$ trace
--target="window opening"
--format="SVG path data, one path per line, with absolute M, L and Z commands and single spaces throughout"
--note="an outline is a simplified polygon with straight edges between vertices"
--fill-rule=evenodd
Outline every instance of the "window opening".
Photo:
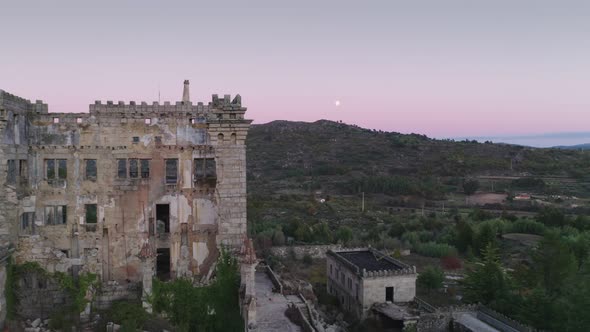
M 92 181 L 96 181 L 97 177 L 97 163 L 96 159 L 89 159 L 85 160 L 86 167 L 85 171 L 86 179 Z
M 95 204 L 87 204 L 85 205 L 85 209 L 86 223 L 89 224 L 96 224 L 97 222 L 97 205 Z
M 165 178 L 166 184 L 176 184 L 177 182 L 178 170 L 178 160 L 176 159 L 166 159 L 165 162 Z
M 170 248 L 157 248 L 156 271 L 157 278 L 163 281 L 169 280 L 171 276 L 170 275 Z
M 156 207 L 156 212 L 157 232 L 158 234 L 163 233 L 169 233 L 170 231 L 170 205 L 168 204 L 157 204 Z
M 129 174 L 130 178 L 138 178 L 138 159 L 129 159 Z
M 7 178 L 6 180 L 7 184 L 15 184 L 16 182 L 16 161 L 14 160 L 7 160 L 8 171 L 7 174 Z
M 55 225 L 66 224 L 67 216 L 67 206 L 45 206 L 45 225 Z
M 142 159 L 140 160 L 141 174 L 141 178 L 149 178 L 150 172 L 150 160 L 148 159 Z
M 127 160 L 125 159 L 117 159 L 117 177 L 120 178 L 126 178 L 127 176 Z

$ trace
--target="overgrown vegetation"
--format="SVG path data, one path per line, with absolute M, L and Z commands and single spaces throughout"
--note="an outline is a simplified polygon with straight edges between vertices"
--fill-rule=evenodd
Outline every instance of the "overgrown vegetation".
M 16 294 L 18 290 L 19 286 L 18 280 L 28 274 L 35 274 L 39 278 L 43 278 L 49 281 L 56 282 L 68 295 L 70 299 L 70 305 L 62 307 L 51 316 L 51 328 L 56 329 L 62 329 L 70 326 L 78 317 L 80 312 L 85 308 L 88 301 L 87 294 L 90 288 L 96 286 L 97 280 L 97 275 L 90 273 L 81 273 L 76 280 L 71 276 L 61 272 L 51 273 L 47 271 L 36 262 L 26 262 L 22 264 L 15 264 L 10 261 L 7 267 L 6 295 L 7 301 L 7 319 L 12 320 L 16 318 L 18 302 Z
M 216 266 L 215 279 L 211 285 L 203 287 L 194 287 L 190 280 L 181 278 L 165 283 L 154 278 L 153 293 L 151 301 L 155 311 L 166 315 L 179 331 L 243 331 L 243 323 L 240 313 L 238 298 L 239 285 L 238 262 L 228 252 L 222 251 Z

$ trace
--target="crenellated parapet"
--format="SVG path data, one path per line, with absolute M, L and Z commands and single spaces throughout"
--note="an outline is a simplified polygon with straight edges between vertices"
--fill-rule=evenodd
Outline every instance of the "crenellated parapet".
M 9 93 L 3 90 L 0 90 L 0 118 L 7 116 L 7 112 L 11 112 L 21 114 L 28 113 L 26 112 L 35 113 L 48 113 L 48 105 L 41 100 L 37 100 L 33 103 L 29 100 Z
M 416 270 L 414 265 L 411 267 L 398 270 L 385 270 L 371 271 L 367 271 L 363 268 L 362 273 L 363 278 L 376 278 L 381 277 L 396 276 L 405 275 L 416 274 Z
M 327 255 L 339 261 L 339 262 L 357 275 L 363 278 L 371 278 L 406 275 L 416 275 L 416 270 L 415 266 L 411 266 L 389 256 L 379 251 L 369 247 L 370 248 L 348 248 L 336 251 L 332 250 L 327 251 Z M 356 253 L 369 253 L 370 260 L 381 261 L 386 268 L 375 270 L 368 270 L 362 267 L 363 262 L 353 262 L 346 258 L 351 253 Z
M 232 100 L 230 95 L 225 95 L 221 99 L 216 93 L 212 97 L 212 101 L 206 104 L 199 102 L 196 105 L 189 101 L 181 101 L 173 103 L 166 101 L 162 103 L 153 101 L 150 105 L 146 102 L 139 102 L 131 101 L 128 103 L 121 101 L 116 102 L 110 101 L 104 102 L 96 100 L 94 104 L 89 105 L 90 114 L 98 114 L 105 113 L 110 114 L 119 113 L 122 115 L 129 113 L 144 113 L 149 114 L 154 113 L 158 114 L 173 113 L 188 113 L 189 116 L 194 114 L 207 115 L 212 115 L 211 118 L 220 120 L 227 119 L 243 119 L 243 115 L 248 108 L 242 107 L 240 94 L 236 95 Z

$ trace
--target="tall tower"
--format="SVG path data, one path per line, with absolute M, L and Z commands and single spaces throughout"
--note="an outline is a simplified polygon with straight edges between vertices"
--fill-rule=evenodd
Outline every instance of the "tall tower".
M 182 102 L 185 103 L 190 102 L 189 84 L 189 80 L 185 80 L 184 83 L 183 93 Z

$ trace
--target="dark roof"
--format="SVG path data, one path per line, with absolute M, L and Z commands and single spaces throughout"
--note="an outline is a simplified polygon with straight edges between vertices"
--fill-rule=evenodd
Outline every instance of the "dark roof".
M 390 260 L 385 257 L 376 256 L 373 252 L 366 250 L 361 251 L 339 251 L 335 253 L 361 269 L 364 269 L 368 272 L 383 270 L 400 270 L 404 267 L 396 264 Z

